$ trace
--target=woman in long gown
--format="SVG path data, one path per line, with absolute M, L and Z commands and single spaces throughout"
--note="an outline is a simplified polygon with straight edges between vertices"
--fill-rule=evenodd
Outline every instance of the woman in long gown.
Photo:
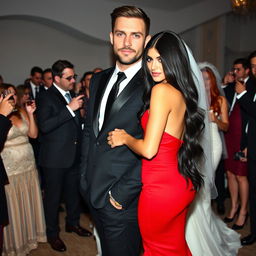
M 217 216 L 213 213 L 211 206 L 211 193 L 210 186 L 207 185 L 207 179 L 205 185 L 198 194 L 194 202 L 189 215 L 186 228 L 186 239 L 193 255 L 198 256 L 232 256 L 237 255 L 238 250 L 241 246 L 239 235 L 234 231 L 226 226 L 226 224 Z M 216 76 L 213 72 L 218 72 L 209 64 L 205 65 L 200 65 L 203 75 L 206 89 L 210 93 L 208 94 L 211 103 L 210 106 L 210 134 L 212 143 L 211 147 L 213 167 L 213 176 L 221 157 L 222 148 L 220 135 L 219 134 L 218 129 L 224 130 L 224 131 L 228 129 L 228 114 L 227 103 L 225 97 L 221 96 L 218 89 Z
M 188 209 L 203 181 L 198 169 L 197 161 L 201 159 L 203 152 L 199 142 L 204 124 L 204 115 L 198 104 L 198 93 L 191 73 L 189 60 L 186 48 L 182 41 L 175 33 L 165 31 L 154 36 L 147 45 L 143 58 L 143 67 L 145 74 L 146 85 L 144 103 L 141 119 L 141 123 L 144 130 L 144 139 L 136 139 L 123 130 L 116 129 L 110 132 L 108 138 L 108 143 L 113 148 L 117 146 L 127 146 L 136 153 L 144 157 L 142 161 L 142 180 L 143 186 L 139 201 L 138 215 L 144 250 L 144 256 L 186 256 L 191 255 L 185 239 L 185 226 Z
M 16 111 L 7 117 L 12 121 L 12 126 L 9 132 L 1 156 L 6 170 L 9 181 L 9 184 L 5 188 L 7 200 L 9 219 L 9 225 L 4 228 L 4 245 L 3 254 L 4 256 L 8 255 L 25 256 L 33 249 L 37 248 L 38 242 L 46 242 L 45 228 L 45 224 L 42 201 L 41 194 L 35 162 L 32 148 L 28 140 L 28 136 L 35 138 L 38 132 L 33 113 L 36 108 L 34 102 L 32 105 L 26 106 L 26 111 L 16 107 Z M 0 85 L 0 91 L 7 90 L 15 95 L 12 97 L 15 105 L 17 102 L 16 90 L 14 86 L 8 85 Z

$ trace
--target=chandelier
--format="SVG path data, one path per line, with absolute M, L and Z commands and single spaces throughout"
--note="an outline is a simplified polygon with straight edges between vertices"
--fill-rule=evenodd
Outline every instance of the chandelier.
M 235 14 L 246 15 L 250 14 L 255 13 L 256 9 L 256 0 L 230 0 L 231 2 L 233 11 Z

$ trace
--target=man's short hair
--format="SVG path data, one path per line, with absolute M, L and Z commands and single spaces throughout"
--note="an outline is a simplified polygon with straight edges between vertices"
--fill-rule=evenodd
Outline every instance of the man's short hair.
M 34 66 L 31 70 L 30 75 L 33 76 L 36 74 L 34 73 L 38 73 L 42 74 L 43 72 L 42 68 L 38 67 L 39 66 Z
M 52 70 L 53 78 L 56 76 L 62 77 L 62 73 L 64 69 L 68 68 L 73 69 L 74 67 L 74 65 L 68 61 L 66 60 L 59 60 L 55 62 L 52 66 Z
M 241 64 L 242 65 L 244 69 L 249 69 L 250 67 L 250 65 L 247 59 L 245 58 L 240 58 L 236 59 L 233 63 L 233 65 Z
M 122 7 L 115 8 L 111 14 L 112 24 L 112 32 L 114 29 L 115 23 L 117 18 L 120 17 L 124 17 L 139 18 L 143 20 L 145 24 L 146 32 L 146 37 L 149 33 L 150 27 L 150 20 L 146 13 L 140 8 L 133 6 L 120 6 Z

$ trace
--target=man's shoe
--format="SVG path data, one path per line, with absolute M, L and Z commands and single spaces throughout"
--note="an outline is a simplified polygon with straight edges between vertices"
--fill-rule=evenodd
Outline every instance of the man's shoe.
M 256 235 L 253 235 L 251 234 L 241 239 L 241 243 L 244 247 L 246 245 L 250 245 L 254 243 L 255 241 L 256 243 Z
M 70 232 L 75 232 L 77 235 L 85 237 L 89 237 L 92 236 L 92 233 L 86 229 L 81 227 L 82 226 L 76 225 L 78 226 L 74 226 L 66 225 L 66 230 L 65 228 L 66 232 L 72 233 Z
M 54 237 L 56 238 L 48 238 L 48 243 L 51 245 L 52 249 L 56 250 L 57 251 L 62 252 L 66 251 L 66 247 L 64 243 L 59 237 Z

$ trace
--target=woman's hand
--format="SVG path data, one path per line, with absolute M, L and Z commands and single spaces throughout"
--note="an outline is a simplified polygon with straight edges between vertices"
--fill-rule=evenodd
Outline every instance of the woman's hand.
M 209 112 L 209 118 L 211 122 L 215 122 L 215 124 L 217 120 L 217 116 L 216 116 L 214 111 L 211 109 Z
M 10 101 L 9 98 L 13 96 L 13 93 L 10 93 L 12 94 L 8 94 L 4 99 L 3 95 L 0 94 L 0 114 L 5 115 L 3 116 L 8 116 L 13 110 L 14 109 L 14 105 L 13 101 Z
M 32 115 L 35 111 L 36 109 L 36 105 L 34 99 L 33 101 L 32 99 L 31 104 L 26 103 L 25 107 L 28 114 L 28 115 Z
M 126 131 L 122 129 L 115 129 L 115 130 L 108 133 L 108 135 L 107 139 L 108 143 L 111 147 L 112 148 L 116 147 L 117 146 L 121 146 L 125 144 L 125 138 L 127 135 Z

